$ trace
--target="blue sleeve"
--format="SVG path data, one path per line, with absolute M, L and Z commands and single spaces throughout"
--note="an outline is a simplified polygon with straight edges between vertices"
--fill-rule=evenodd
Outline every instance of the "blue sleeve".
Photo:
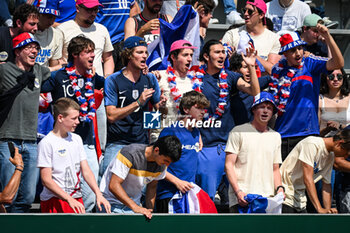
M 99 89 L 98 90 L 102 88 L 104 88 L 105 78 L 96 74 L 94 78 L 95 78 L 95 89 Z
M 305 64 L 310 72 L 312 73 L 312 76 L 313 78 L 318 77 L 322 73 L 328 74 L 329 73 L 327 69 L 326 68 L 326 64 L 329 59 L 327 58 L 311 55 L 305 59 Z
M 55 72 L 51 72 L 51 76 L 46 80 L 42 83 L 40 92 L 43 93 L 45 93 L 50 92 L 54 90 L 56 85 L 55 84 L 55 78 L 57 74 L 57 71 L 53 71 Z
M 171 128 L 164 128 L 161 132 L 159 136 L 159 138 L 166 136 L 176 136 L 174 130 Z
M 261 76 L 263 77 L 258 78 L 260 89 L 264 89 L 268 87 L 268 86 L 271 81 L 271 76 L 267 75 L 265 76 Z
M 114 105 L 112 106 L 117 106 L 118 104 L 118 89 L 115 82 L 114 81 L 117 77 L 117 73 L 116 73 L 112 75 L 108 77 L 107 77 L 104 83 L 104 96 L 105 106 Z
M 161 91 L 160 90 L 157 78 L 152 73 L 148 73 L 147 76 L 149 78 L 151 85 L 155 91 L 151 98 L 151 103 L 153 104 L 157 104 L 160 100 Z
M 238 79 L 241 78 L 241 74 L 234 72 L 226 70 L 227 75 L 228 73 L 227 80 L 228 84 L 231 84 L 231 88 L 230 92 L 232 92 L 230 93 L 238 91 L 237 86 Z

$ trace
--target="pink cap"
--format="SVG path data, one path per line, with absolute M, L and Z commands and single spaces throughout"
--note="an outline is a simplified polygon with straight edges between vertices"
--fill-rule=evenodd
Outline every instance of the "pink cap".
M 188 48 L 189 49 L 197 49 L 197 47 L 193 46 L 189 41 L 185 40 L 178 40 L 174 42 L 173 42 L 171 46 L 170 51 L 171 52 L 175 50 Z M 188 44 L 190 45 L 187 45 Z
M 76 0 L 76 4 L 78 5 L 82 4 L 86 7 L 88 8 L 92 8 L 96 6 L 102 6 L 103 8 L 103 5 L 98 2 L 100 1 L 96 0 Z
M 267 10 L 266 2 L 265 4 L 264 0 L 249 0 L 245 3 L 247 4 L 251 4 L 249 5 L 255 6 L 261 10 L 265 15 Z

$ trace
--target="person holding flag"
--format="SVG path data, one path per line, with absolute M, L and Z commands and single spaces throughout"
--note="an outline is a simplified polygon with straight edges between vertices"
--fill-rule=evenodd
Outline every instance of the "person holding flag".
M 278 112 L 275 104 L 273 95 L 267 92 L 262 92 L 255 96 L 251 109 L 253 116 L 252 122 L 237 126 L 230 132 L 225 151 L 226 153 L 225 171 L 230 184 L 229 191 L 229 200 L 230 212 L 238 213 L 240 207 L 245 207 L 249 204 L 246 199 L 246 194 L 258 194 L 264 197 L 270 197 L 285 190 L 282 186 L 281 177 L 279 167 L 282 162 L 280 146 L 281 146 L 281 135 L 267 126 L 274 113 Z
M 271 75 L 271 70 L 274 64 L 277 63 L 280 58 L 278 54 L 280 47 L 279 40 L 278 42 L 279 37 L 277 34 L 269 30 L 265 27 L 266 21 L 265 16 L 267 7 L 265 2 L 262 0 L 248 0 L 242 13 L 244 16 L 245 21 L 245 25 L 238 28 L 232 29 L 227 31 L 223 37 L 222 42 L 228 44 L 237 50 L 239 46 L 242 43 L 241 40 L 245 40 L 246 36 L 244 35 L 248 34 L 254 42 L 255 49 L 258 51 L 259 56 L 257 56 L 257 60 L 261 63 L 267 73 Z

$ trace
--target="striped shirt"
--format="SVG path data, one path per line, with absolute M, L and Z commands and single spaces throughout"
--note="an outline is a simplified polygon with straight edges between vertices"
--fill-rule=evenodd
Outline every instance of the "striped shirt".
M 145 154 L 145 150 L 148 145 L 140 144 L 133 144 L 126 146 L 118 152 L 114 159 L 110 163 L 103 176 L 100 185 L 100 189 L 106 199 L 112 204 L 123 205 L 114 195 L 109 189 L 109 184 L 113 173 L 114 174 L 123 179 L 122 187 L 130 198 L 139 205 L 143 187 L 145 186 L 154 180 L 160 180 L 165 178 L 166 166 L 160 166 L 154 162 L 150 162 L 146 160 Z

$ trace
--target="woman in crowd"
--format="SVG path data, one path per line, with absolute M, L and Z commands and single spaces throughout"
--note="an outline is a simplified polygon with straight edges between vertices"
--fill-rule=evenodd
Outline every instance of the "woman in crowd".
M 343 128 L 350 124 L 350 101 L 348 77 L 344 70 L 335 70 L 329 75 L 322 74 L 321 79 L 321 85 L 319 101 L 320 134 L 320 136 L 329 137 L 335 135 L 338 130 Z M 350 163 L 348 159 L 344 158 L 337 158 L 336 156 L 334 166 L 337 171 L 332 173 L 332 184 L 335 184 L 334 192 L 337 205 L 338 212 L 343 213 L 348 213 L 350 210 L 349 201 L 349 193 L 345 190 L 348 190 L 350 186 L 349 180 L 350 174 L 346 168 Z
M 321 85 L 319 101 L 319 107 L 320 129 L 320 136 L 327 137 L 333 136 L 336 132 L 338 130 L 345 127 L 350 123 L 350 110 L 349 106 L 350 102 L 349 87 L 347 76 L 344 70 L 335 70 L 329 75 L 323 74 L 321 78 Z

